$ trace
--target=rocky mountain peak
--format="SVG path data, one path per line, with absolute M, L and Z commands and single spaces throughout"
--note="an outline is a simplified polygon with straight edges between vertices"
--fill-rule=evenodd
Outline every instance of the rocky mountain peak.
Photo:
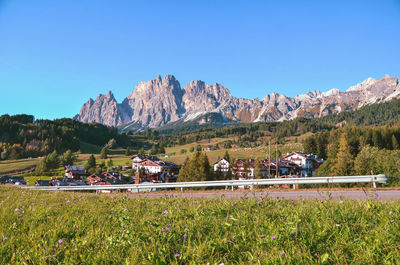
M 182 89 L 178 80 L 172 75 L 167 75 L 163 77 L 159 75 L 155 79 L 144 82 L 140 82 L 127 98 L 119 105 L 111 91 L 104 95 L 99 95 L 95 100 L 91 99 L 83 105 L 79 114 L 73 118 L 85 122 L 97 122 L 112 126 L 116 126 L 124 124 L 135 124 L 135 128 L 156 128 L 177 121 L 188 121 L 209 113 L 219 113 L 224 120 L 237 120 L 242 122 L 279 121 L 300 117 L 314 118 L 346 110 L 358 108 L 362 106 L 396 98 L 400 98 L 400 86 L 398 78 L 385 76 L 379 80 L 369 78 L 343 92 L 335 88 L 325 92 L 313 91 L 294 97 L 288 97 L 283 94 L 274 93 L 268 94 L 261 100 L 257 99 L 253 100 L 233 97 L 227 88 L 218 83 L 209 85 L 199 80 L 191 81 Z

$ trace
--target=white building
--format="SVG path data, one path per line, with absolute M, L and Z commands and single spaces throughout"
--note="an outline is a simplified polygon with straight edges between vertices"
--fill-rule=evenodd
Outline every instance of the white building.
M 286 161 L 289 161 L 297 165 L 301 168 L 301 175 L 304 176 L 312 176 L 312 175 L 315 171 L 324 161 L 323 159 L 317 157 L 316 155 L 303 153 L 301 152 L 292 152 L 283 157 L 282 159 Z
M 214 171 L 217 171 L 219 169 L 224 173 L 228 172 L 229 168 L 229 164 L 230 164 L 228 160 L 224 158 L 222 158 L 220 159 L 214 163 Z

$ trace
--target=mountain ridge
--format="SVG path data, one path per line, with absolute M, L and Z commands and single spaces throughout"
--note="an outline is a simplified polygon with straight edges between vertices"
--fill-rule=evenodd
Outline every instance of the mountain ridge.
M 263 99 L 254 99 L 238 98 L 231 95 L 229 89 L 218 83 L 209 85 L 199 79 L 190 82 L 182 88 L 178 80 L 172 75 L 166 75 L 163 79 L 159 74 L 155 79 L 139 83 L 133 91 L 121 103 L 117 102 L 111 90 L 106 95 L 100 94 L 94 101 L 91 97 L 82 107 L 79 113 L 73 119 L 84 122 L 98 122 L 110 126 L 120 126 L 134 124 L 134 130 L 140 130 L 146 128 L 158 128 L 168 124 L 180 121 L 184 122 L 191 121 L 207 113 L 218 113 L 226 120 L 246 123 L 268 121 L 281 121 L 293 119 L 298 117 L 315 118 L 348 110 L 354 110 L 363 106 L 386 101 L 400 97 L 400 86 L 398 77 L 385 76 L 378 80 L 372 78 L 368 78 L 362 82 L 350 87 L 345 91 L 334 88 L 325 92 L 317 90 L 311 91 L 304 94 L 291 97 L 276 93 L 266 94 Z

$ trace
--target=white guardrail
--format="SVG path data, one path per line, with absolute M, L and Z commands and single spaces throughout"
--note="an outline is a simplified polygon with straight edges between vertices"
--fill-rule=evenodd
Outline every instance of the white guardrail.
M 376 187 L 376 183 L 387 183 L 388 179 L 386 175 L 381 174 L 379 175 L 353 176 L 316 177 L 284 178 L 263 179 L 243 180 L 204 181 L 196 182 L 183 182 L 161 183 L 126 184 L 120 185 L 98 185 L 76 186 L 25 186 L 22 188 L 32 189 L 54 191 L 90 191 L 113 190 L 128 190 L 133 192 L 146 191 L 151 191 L 174 188 L 180 188 L 182 192 L 184 188 L 205 187 L 225 187 L 226 189 L 231 186 L 232 190 L 236 187 L 268 185 L 292 185 L 295 190 L 297 184 L 333 184 L 356 183 L 371 183 L 375 189 Z

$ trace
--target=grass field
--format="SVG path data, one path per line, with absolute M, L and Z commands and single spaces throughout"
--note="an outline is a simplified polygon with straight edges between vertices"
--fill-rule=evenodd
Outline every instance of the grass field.
M 28 167 L 33 166 L 38 164 L 40 160 L 40 158 L 30 158 L 32 159 L 28 159 L 10 160 L 0 161 L 0 173 L 2 172 L 6 172 L 19 169 L 23 169 Z
M 135 198 L 120 194 L 107 195 L 57 192 L 50 193 L 3 187 L 0 190 L 0 264 L 222 264 L 400 264 L 400 202 L 364 201 L 325 201 L 303 200 L 295 201 L 264 199 L 191 199 L 166 197 L 157 199 L 145 198 Z

